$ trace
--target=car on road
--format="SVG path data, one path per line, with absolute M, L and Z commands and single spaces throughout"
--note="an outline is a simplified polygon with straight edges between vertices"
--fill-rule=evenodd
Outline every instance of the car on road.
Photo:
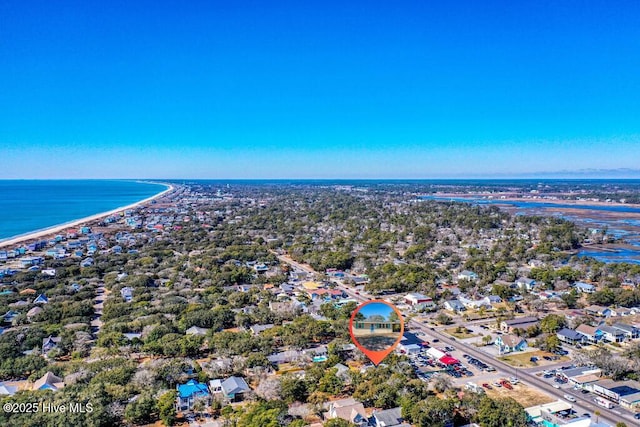
M 635 419 L 640 419 L 640 413 L 636 413 L 634 416 Z
M 570 395 L 566 394 L 565 393 L 564 398 L 567 400 L 571 402 L 576 402 L 576 398 Z
M 590 391 L 586 389 L 582 389 L 581 392 L 583 394 L 588 394 L 589 392 Z
M 556 384 L 553 384 L 553 387 L 557 389 L 560 389 L 560 385 Z
M 583 413 L 582 415 L 583 417 L 587 417 L 589 418 L 592 416 L 588 413 Z

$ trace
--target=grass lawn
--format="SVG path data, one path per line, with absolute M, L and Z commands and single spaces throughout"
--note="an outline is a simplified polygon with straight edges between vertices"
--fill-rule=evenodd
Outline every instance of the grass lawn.
M 288 363 L 282 363 L 284 364 L 280 364 L 276 373 L 276 375 L 283 375 L 287 373 L 290 373 L 299 371 L 303 371 L 304 369 L 298 366 Z
M 449 328 L 444 330 L 446 333 L 458 339 L 463 339 L 475 337 L 479 336 L 479 335 L 471 333 L 469 333 L 467 329 L 463 327 L 461 328 L 461 332 L 457 332 L 457 327 L 453 327 L 455 328 Z
M 554 356 L 553 354 L 545 351 L 538 350 L 538 351 L 511 354 L 500 357 L 498 359 L 505 362 L 514 367 L 530 367 L 543 366 L 549 364 L 571 360 L 566 356 L 562 356 L 557 360 L 553 360 L 551 361 L 543 359 L 543 356 Z M 534 356 L 538 358 L 538 362 L 531 362 L 530 358 Z

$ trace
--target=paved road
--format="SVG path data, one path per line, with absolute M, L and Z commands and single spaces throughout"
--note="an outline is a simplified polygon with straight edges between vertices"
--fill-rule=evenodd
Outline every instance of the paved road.
M 570 388 L 557 389 L 543 379 L 536 376 L 526 370 L 517 369 L 480 351 L 474 347 L 453 339 L 437 330 L 433 329 L 418 321 L 412 319 L 408 325 L 413 330 L 419 330 L 429 336 L 438 338 L 445 345 L 455 346 L 459 351 L 464 347 L 464 352 L 494 367 L 500 372 L 504 372 L 507 377 L 512 376 L 517 377 L 521 381 L 546 392 L 555 398 L 565 400 L 563 394 L 571 395 L 576 398 L 578 402 L 572 403 L 574 411 L 580 414 L 587 412 L 593 415 L 596 410 L 600 412 L 599 420 L 606 422 L 614 426 L 618 422 L 623 421 L 629 426 L 640 425 L 629 412 L 617 406 L 611 409 L 601 407 L 592 402 L 593 394 L 584 395 Z M 278 255 L 279 260 L 289 264 L 296 268 L 310 273 L 317 274 L 310 266 L 296 262 L 287 256 Z M 340 282 L 339 287 L 347 293 L 349 297 L 361 302 L 369 300 L 366 296 L 356 294 L 347 286 Z

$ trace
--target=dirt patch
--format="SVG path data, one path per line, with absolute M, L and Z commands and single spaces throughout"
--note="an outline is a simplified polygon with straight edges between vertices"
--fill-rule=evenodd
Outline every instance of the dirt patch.
M 541 391 L 523 384 L 514 385 L 514 390 L 509 390 L 502 387 L 498 388 L 494 386 L 492 390 L 486 390 L 486 394 L 490 397 L 495 398 L 497 397 L 502 398 L 511 397 L 526 408 L 532 406 L 548 403 L 555 401 L 553 398 Z

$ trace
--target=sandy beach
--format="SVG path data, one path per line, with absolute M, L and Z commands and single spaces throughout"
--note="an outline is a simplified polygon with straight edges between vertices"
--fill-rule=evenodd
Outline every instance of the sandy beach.
M 169 184 L 157 183 L 159 184 L 167 186 L 167 189 L 155 195 L 135 203 L 108 211 L 68 222 L 32 232 L 4 240 L 0 242 L 0 248 L 15 245 L 27 241 L 43 238 L 57 234 L 66 229 L 74 227 L 98 220 L 103 218 L 126 210 L 135 208 L 148 203 L 167 194 L 173 190 L 175 187 Z

